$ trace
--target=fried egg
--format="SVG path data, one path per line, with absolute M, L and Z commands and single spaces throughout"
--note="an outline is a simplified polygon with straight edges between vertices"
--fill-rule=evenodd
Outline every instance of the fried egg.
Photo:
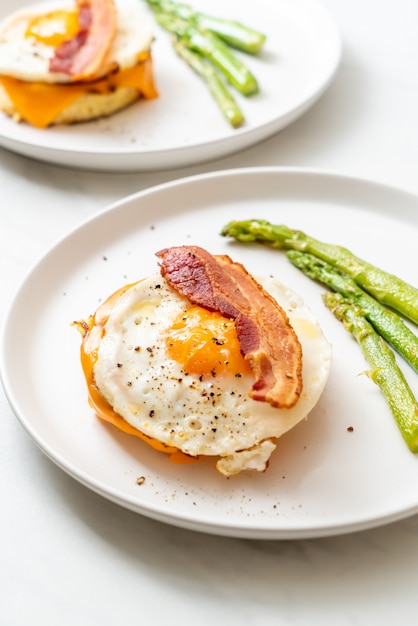
M 51 72 L 49 66 L 57 48 L 65 41 L 75 36 L 79 28 L 75 3 L 67 0 L 60 0 L 35 5 L 20 10 L 9 17 L 0 24 L 0 74 L 26 81 L 58 84 L 71 82 L 71 75 L 60 72 Z M 153 30 L 150 18 L 142 9 L 141 4 L 138 0 L 115 0 L 117 23 L 116 33 L 105 63 L 98 76 L 103 76 L 116 66 L 122 70 L 136 66 L 139 52 L 148 50 L 153 39 Z
M 276 446 L 276 440 L 308 415 L 319 399 L 327 381 L 331 363 L 331 348 L 313 315 L 300 296 L 273 278 L 257 278 L 258 282 L 273 296 L 286 312 L 302 346 L 303 356 L 303 391 L 297 403 L 290 409 L 275 409 L 267 403 L 253 400 L 248 396 L 255 377 L 242 356 L 233 320 L 195 305 L 172 288 L 159 273 L 123 289 L 108 300 L 84 326 L 84 368 L 93 395 L 99 393 L 107 405 L 131 427 L 151 439 L 194 458 L 211 456 L 217 458 L 216 468 L 224 475 L 230 476 L 244 470 L 264 471 Z M 96 408 L 99 404 L 96 398 L 92 403 Z

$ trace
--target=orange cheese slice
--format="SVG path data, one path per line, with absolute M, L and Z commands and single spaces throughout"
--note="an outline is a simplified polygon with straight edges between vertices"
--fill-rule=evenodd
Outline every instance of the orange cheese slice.
M 119 87 L 128 87 L 137 89 L 146 100 L 159 97 L 153 79 L 151 54 L 147 53 L 134 67 L 122 70 L 109 74 L 105 78 L 92 82 L 68 84 L 50 84 L 38 82 L 28 82 L 7 76 L 0 75 L 0 83 L 6 91 L 16 110 L 25 121 L 38 128 L 45 128 L 50 125 L 61 111 L 85 94 L 93 94 L 98 93 L 103 94 L 110 93 Z

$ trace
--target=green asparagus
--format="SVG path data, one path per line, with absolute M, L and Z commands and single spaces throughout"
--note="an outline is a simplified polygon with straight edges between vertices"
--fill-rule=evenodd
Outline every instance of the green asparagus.
M 383 307 L 378 301 L 363 290 L 352 278 L 336 269 L 328 263 L 311 254 L 290 249 L 286 254 L 290 261 L 312 279 L 320 282 L 334 291 L 338 292 L 362 309 L 368 321 L 372 324 L 374 328 L 408 363 L 418 374 L 418 338 L 396 313 Z
M 312 254 L 328 262 L 336 268 L 352 277 L 356 283 L 380 302 L 388 306 L 418 324 L 418 289 L 399 278 L 361 259 L 345 248 L 340 246 L 321 242 L 300 231 L 291 229 L 283 225 L 274 225 L 265 220 L 254 220 L 236 221 L 231 222 L 222 229 L 221 234 L 245 242 L 262 242 L 276 248 L 301 250 Z
M 187 21 L 176 17 L 170 14 L 161 12 L 156 12 L 155 16 L 158 23 L 164 28 L 185 42 L 189 48 L 205 57 L 215 65 L 225 76 L 230 83 L 241 93 L 246 96 L 254 95 L 259 90 L 256 78 L 242 62 L 233 54 L 228 46 L 224 42 L 211 32 L 203 30 Z
M 237 21 L 223 19 L 200 12 L 195 11 L 189 4 L 182 3 L 171 0 L 146 0 L 147 3 L 153 10 L 165 13 L 187 20 L 197 26 L 213 33 L 219 37 L 230 46 L 250 54 L 255 54 L 259 53 L 266 39 L 266 35 Z
M 418 403 L 410 387 L 397 363 L 393 352 L 385 342 L 376 332 L 364 316 L 361 309 L 339 294 L 329 292 L 323 295 L 325 304 L 344 325 L 347 330 L 351 333 L 358 343 L 366 360 L 372 369 L 366 372 L 373 382 L 379 386 L 389 406 L 393 416 L 403 437 L 409 448 L 414 453 L 418 453 Z
M 181 38 L 174 41 L 174 47 L 180 57 L 184 59 L 206 83 L 209 89 L 219 106 L 225 117 L 234 128 L 239 127 L 244 121 L 244 117 L 235 100 L 211 64 L 203 57 L 189 49 L 189 48 Z

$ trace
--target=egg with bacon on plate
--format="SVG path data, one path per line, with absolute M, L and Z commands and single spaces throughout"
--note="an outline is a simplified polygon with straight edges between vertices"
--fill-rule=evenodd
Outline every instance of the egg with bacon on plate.
M 124 431 L 141 438 L 158 450 L 168 453 L 174 462 L 185 462 L 208 457 L 216 457 L 216 467 L 223 475 L 230 476 L 244 470 L 264 471 L 276 446 L 275 440 L 307 416 L 319 399 L 328 378 L 331 360 L 330 346 L 314 317 L 299 295 L 272 278 L 256 279 L 239 263 L 232 261 L 228 255 L 213 255 L 198 246 L 179 246 L 159 251 L 160 272 L 122 288 L 108 298 L 91 317 L 76 323 L 83 336 L 81 351 L 82 364 L 88 386 L 90 403 L 99 417 L 111 422 Z
M 153 36 L 150 18 L 143 12 L 138 0 L 58 0 L 21 9 L 0 23 L 0 109 L 17 121 L 23 120 L 36 127 L 43 128 L 55 124 L 68 124 L 96 119 L 113 114 L 141 98 L 155 98 L 158 94 L 154 83 L 150 50 Z

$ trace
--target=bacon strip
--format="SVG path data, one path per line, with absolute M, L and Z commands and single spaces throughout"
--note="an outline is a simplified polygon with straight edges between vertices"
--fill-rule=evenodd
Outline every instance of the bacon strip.
M 269 402 L 272 407 L 289 408 L 295 405 L 302 391 L 302 348 L 285 312 L 278 304 L 246 270 L 241 264 L 234 262 L 226 255 L 213 256 L 205 250 L 196 246 L 179 246 L 162 250 L 156 254 L 161 259 L 160 266 L 161 274 L 174 289 L 186 297 L 192 302 L 209 310 L 219 312 L 226 317 L 234 320 L 242 353 L 248 361 L 256 379 L 249 395 L 255 400 Z
M 116 12 L 113 0 L 77 0 L 78 18 L 80 29 L 74 37 L 65 41 L 56 49 L 54 57 L 51 59 L 49 68 L 51 72 L 61 72 L 70 75 L 73 81 L 86 80 L 96 77 L 112 44 L 116 31 Z

